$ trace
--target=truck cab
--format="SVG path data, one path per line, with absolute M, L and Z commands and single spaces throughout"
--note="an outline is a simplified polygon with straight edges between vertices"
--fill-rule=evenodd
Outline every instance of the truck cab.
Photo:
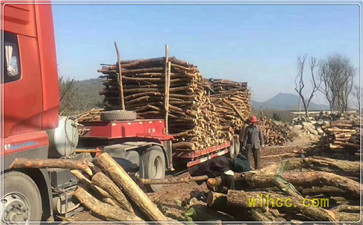
M 2 63 L 1 90 L 3 94 L 1 113 L 2 123 L 4 128 L 1 137 L 1 157 L 2 161 L 1 176 L 5 186 L 1 201 L 2 206 L 4 210 L 1 214 L 2 222 L 7 221 L 47 220 L 52 216 L 51 207 L 52 203 L 50 198 L 52 189 L 49 180 L 48 170 L 44 169 L 14 170 L 9 169 L 15 158 L 36 158 L 43 159 L 48 158 L 49 142 L 47 131 L 58 127 L 59 113 L 59 91 L 55 43 L 51 4 L 18 4 L 14 2 L 1 1 L 1 6 L 5 15 L 1 18 L 2 28 Z

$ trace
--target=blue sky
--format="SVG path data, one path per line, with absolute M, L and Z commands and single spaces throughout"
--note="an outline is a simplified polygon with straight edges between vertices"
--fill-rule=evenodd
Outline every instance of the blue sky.
M 113 42 L 118 41 L 122 59 L 148 58 L 164 56 L 164 44 L 170 45 L 170 55 L 197 65 L 205 78 L 221 78 L 248 82 L 253 94 L 253 100 L 264 101 L 281 92 L 294 93 L 294 79 L 296 75 L 296 61 L 298 56 L 305 53 L 318 58 L 323 58 L 333 53 L 339 53 L 349 58 L 355 67 L 359 69 L 359 5 L 251 5 L 242 4 L 238 5 L 53 5 L 53 10 L 59 70 L 59 74 L 80 80 L 99 77 L 97 71 L 102 63 L 113 63 L 117 60 Z M 313 102 L 325 102 L 320 95 Z

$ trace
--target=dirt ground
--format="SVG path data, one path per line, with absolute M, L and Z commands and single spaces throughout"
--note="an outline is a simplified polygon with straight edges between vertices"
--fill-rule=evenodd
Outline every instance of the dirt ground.
M 172 184 L 163 185 L 161 191 L 154 193 L 147 193 L 151 200 L 168 216 L 177 220 L 185 220 L 184 214 L 185 210 L 185 205 L 191 197 L 191 195 L 196 196 L 203 192 L 208 193 L 207 185 L 204 183 L 200 185 L 194 182 L 190 183 Z M 261 167 L 265 167 L 272 164 L 280 162 L 281 158 L 279 155 L 288 156 L 283 158 L 299 157 L 302 154 L 311 146 L 311 142 L 307 139 L 298 139 L 293 142 L 289 142 L 282 146 L 266 146 L 261 152 Z M 101 221 L 102 219 L 95 216 L 86 211 L 84 211 L 75 215 L 70 221 Z M 183 177 L 187 176 L 188 172 L 181 169 L 175 171 L 166 177 L 175 176 L 174 174 L 178 174 L 178 177 Z M 254 165 L 253 160 L 251 162 L 253 168 Z M 287 154 L 289 153 L 296 153 L 294 154 Z

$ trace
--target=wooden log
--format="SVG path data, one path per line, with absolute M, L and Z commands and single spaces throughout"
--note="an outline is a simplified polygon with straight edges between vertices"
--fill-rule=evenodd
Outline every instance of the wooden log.
M 165 73 L 165 86 L 164 99 L 165 121 L 165 134 L 169 134 L 169 120 L 168 122 L 169 116 L 169 98 L 170 80 L 170 65 L 171 65 L 169 61 L 169 47 L 167 44 L 165 47 L 165 61 L 164 65 Z
M 194 221 L 232 221 L 236 220 L 231 216 L 223 212 L 213 210 L 201 204 L 196 204 L 191 207 L 190 210 L 193 210 L 191 217 Z
M 345 221 L 354 222 L 352 223 L 360 221 L 360 213 L 351 213 L 339 212 L 340 221 Z
M 124 194 L 122 192 L 113 181 L 104 174 L 101 172 L 99 172 L 92 177 L 92 183 L 108 191 L 108 192 L 118 203 L 121 208 L 132 213 L 135 213 L 131 205 Z
M 101 216 L 111 221 L 143 221 L 141 218 L 129 212 L 105 203 L 103 203 L 94 197 L 81 187 L 78 187 L 76 191 L 73 194 L 81 203 L 89 209 L 96 214 Z M 141 224 L 145 224 L 147 223 L 143 223 Z
M 324 194 L 330 194 L 335 195 L 338 194 L 336 193 L 341 194 L 346 192 L 341 189 L 336 187 L 330 186 L 328 186 L 318 187 L 315 186 L 311 188 L 303 188 L 301 192 L 304 195 Z
M 196 67 L 196 66 L 185 61 L 180 60 L 175 58 L 176 57 L 172 57 L 169 59 L 172 63 L 186 67 Z
M 227 195 L 227 199 L 229 207 L 255 208 L 263 207 L 276 208 L 283 208 L 287 210 L 297 211 L 317 221 L 338 221 L 338 217 L 332 211 L 321 208 L 310 207 L 306 207 L 303 202 L 296 198 L 291 196 L 287 196 L 275 193 L 263 192 L 247 192 L 241 191 L 229 190 Z M 290 207 L 284 204 L 280 204 L 281 202 L 285 202 L 288 198 L 290 202 L 294 207 Z M 280 203 L 277 203 L 281 206 L 277 206 L 276 202 L 277 199 L 281 199 Z M 254 206 L 250 199 L 256 200 Z M 268 199 L 273 199 L 274 203 L 272 201 L 268 201 Z
M 360 206 L 356 206 L 348 205 L 344 204 L 346 205 L 338 205 L 338 206 L 333 208 L 333 210 L 340 212 L 358 213 L 360 212 L 361 208 Z
M 119 164 L 112 159 L 107 153 L 103 153 L 93 161 L 95 164 L 116 183 L 124 192 L 138 207 L 148 218 L 149 220 L 156 221 L 168 221 L 168 220 L 153 203 L 148 197 L 140 188 L 129 176 Z
M 195 150 L 196 148 L 195 144 L 194 143 L 186 142 L 176 142 L 178 143 L 173 143 L 172 146 L 173 149 L 184 149 Z
M 155 67 L 151 68 L 147 68 L 137 69 L 123 70 L 122 73 L 125 74 L 137 73 L 148 72 L 162 72 L 163 70 L 163 68 L 161 67 Z
M 114 199 L 110 198 L 102 198 L 102 202 L 109 204 L 118 208 L 120 207 L 116 201 Z
M 316 186 L 322 184 L 339 188 L 354 196 L 359 197 L 360 195 L 360 186 L 359 182 L 357 182 L 348 178 L 331 173 L 325 172 L 316 171 L 314 172 L 304 172 L 298 173 L 292 172 L 284 173 L 283 175 L 287 181 L 291 183 L 296 186 Z
M 80 183 L 84 185 L 85 188 L 93 190 L 96 194 L 104 198 L 112 198 L 112 196 L 105 190 L 103 188 L 96 185 L 92 184 L 90 180 L 83 175 L 82 173 L 77 170 L 71 170 L 71 173 L 78 179 Z
M 124 110 L 125 110 L 124 96 L 123 87 L 123 81 L 121 63 L 121 59 L 118 46 L 116 42 L 114 42 L 116 50 L 117 55 L 118 67 L 118 78 L 120 94 L 121 102 L 121 109 Z
M 314 156 L 316 157 L 310 157 L 303 159 L 296 159 L 290 160 L 290 164 L 291 164 L 290 168 L 292 169 L 299 168 L 308 168 L 321 171 L 337 173 L 338 174 L 346 176 L 354 176 L 359 177 L 360 173 L 360 162 L 356 161 L 356 162 L 352 161 L 344 160 L 333 159 L 324 157 L 320 157 Z
M 143 184 L 171 184 L 182 183 L 186 183 L 198 181 L 203 181 L 208 179 L 208 176 L 204 175 L 205 176 L 188 177 L 184 178 L 177 178 L 159 179 L 143 179 L 139 178 L 139 181 Z
M 214 192 L 211 191 L 208 195 L 207 200 L 207 206 L 213 208 L 220 210 L 226 209 L 227 207 L 227 195 L 225 194 Z
M 242 115 L 241 113 L 232 103 L 225 99 L 222 100 L 231 107 L 233 108 L 233 109 L 242 120 L 242 121 L 246 121 L 246 117 L 247 117 L 246 115 Z
M 264 225 L 265 224 L 270 224 L 269 221 L 273 222 L 280 221 L 287 221 L 283 218 L 275 215 L 279 215 L 278 210 L 274 209 L 270 210 L 269 208 L 268 212 L 266 209 L 265 211 L 261 209 L 251 209 L 250 211 L 250 215 L 253 220 L 256 221 L 265 221 Z
M 76 169 L 81 170 L 88 174 L 88 175 L 92 176 L 92 171 L 89 167 L 89 163 L 86 159 L 82 160 L 64 159 L 32 159 L 20 158 L 16 158 L 10 167 L 11 168 L 15 169 L 16 168 L 61 168 Z

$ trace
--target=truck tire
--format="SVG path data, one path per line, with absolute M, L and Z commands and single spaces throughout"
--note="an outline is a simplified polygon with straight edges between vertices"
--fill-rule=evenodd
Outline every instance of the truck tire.
M 3 210 L 0 214 L 2 222 L 8 222 L 10 225 L 13 221 L 16 223 L 20 221 L 40 221 L 42 214 L 42 205 L 41 196 L 38 188 L 34 181 L 27 175 L 23 173 L 17 171 L 13 171 L 4 174 L 2 179 L 4 179 L 4 195 L 1 199 L 1 209 Z
M 141 157 L 141 161 L 140 174 L 142 178 L 147 179 L 163 179 L 165 176 L 165 157 L 162 148 L 159 146 L 151 146 L 143 153 Z M 148 191 L 155 192 L 159 191 L 161 189 L 162 185 L 145 185 Z
M 100 116 L 102 121 L 108 122 L 113 121 L 130 121 L 135 120 L 137 116 L 136 114 L 137 113 L 133 111 L 119 110 L 114 110 L 110 111 L 107 111 L 101 112 Z

